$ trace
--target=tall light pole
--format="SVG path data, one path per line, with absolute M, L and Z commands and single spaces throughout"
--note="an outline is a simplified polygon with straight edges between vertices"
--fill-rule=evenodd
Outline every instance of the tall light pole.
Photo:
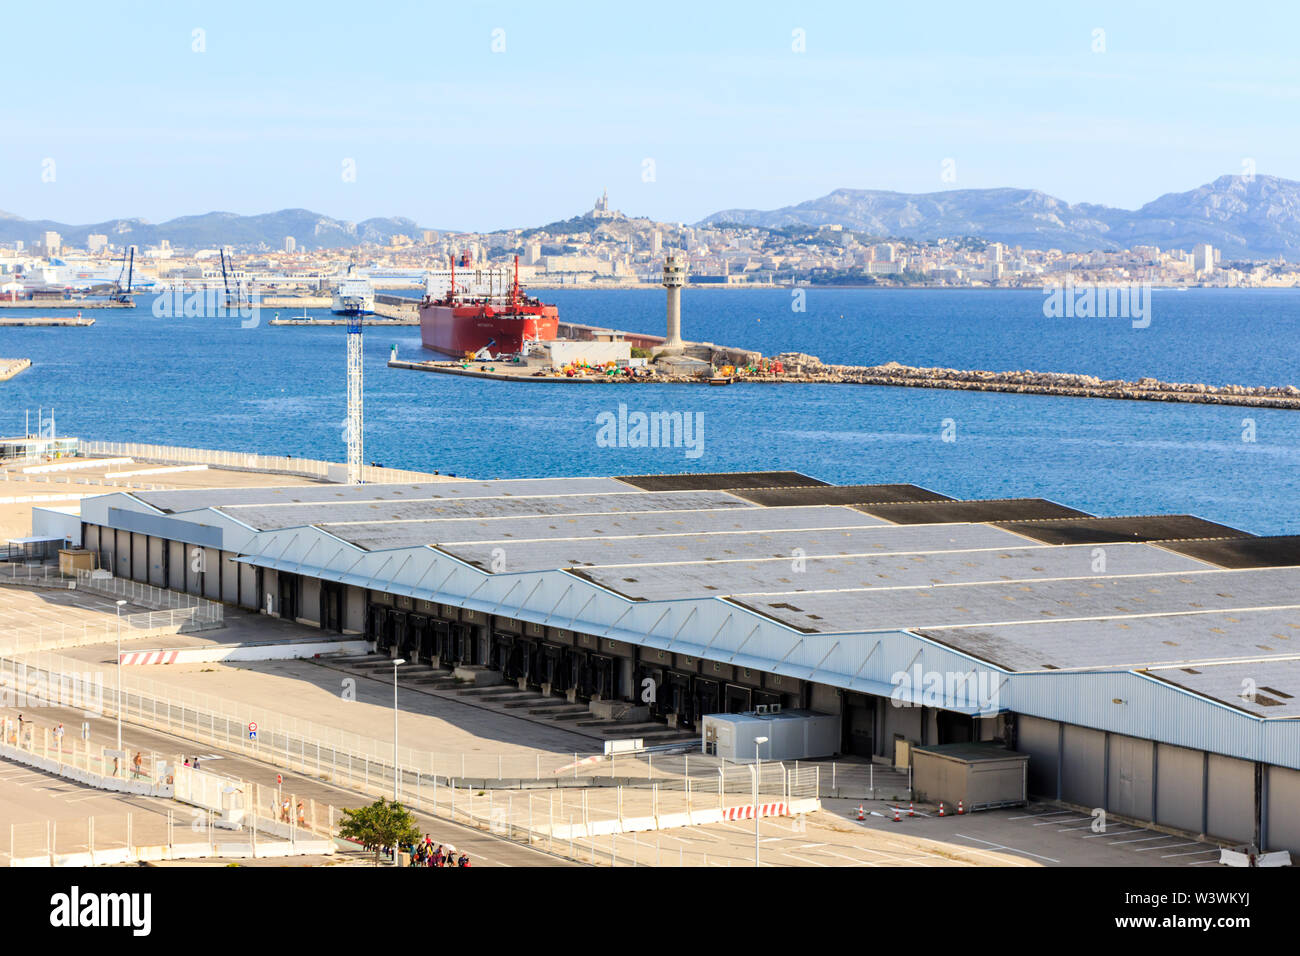
M 755 847 L 755 866 L 760 867 L 760 847 L 759 843 L 760 827 L 759 802 L 759 780 L 761 767 L 760 752 L 761 745 L 768 742 L 768 737 L 764 736 L 754 737 L 755 751 L 754 789 Z
M 117 751 L 122 752 L 122 698 L 121 689 L 122 685 L 121 640 L 121 609 L 127 602 L 123 599 L 116 602 L 117 624 L 117 641 L 116 698 Z
M 394 803 L 399 801 L 399 783 L 398 746 L 398 700 L 397 667 L 405 663 L 405 659 L 397 658 L 392 661 L 393 667 L 394 711 L 394 740 L 393 744 L 394 762 Z

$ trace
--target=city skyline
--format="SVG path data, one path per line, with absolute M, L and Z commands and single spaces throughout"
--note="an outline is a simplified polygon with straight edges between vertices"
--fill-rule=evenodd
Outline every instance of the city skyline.
M 517 4 L 489 4 L 435 11 L 413 4 L 356 12 L 328 4 L 312 19 L 241 3 L 183 9 L 144 4 L 128 30 L 115 12 L 84 4 L 56 35 L 43 34 L 34 8 L 8 14 L 15 33 L 34 40 L 13 48 L 13 74 L 38 80 L 27 96 L 11 97 L 5 109 L 12 148 L 0 161 L 9 188 L 0 209 L 25 218 L 85 222 L 140 216 L 154 222 L 219 208 L 243 214 L 301 206 L 352 220 L 398 214 L 434 228 L 484 231 L 564 218 L 589 203 L 592 184 L 607 185 L 625 209 L 657 220 L 690 222 L 729 207 L 777 208 L 846 187 L 923 193 L 949 189 L 1014 187 L 1123 208 L 1247 169 L 1300 179 L 1300 143 L 1276 115 L 1300 97 L 1300 78 L 1284 43 L 1294 11 L 1274 11 L 1269 28 L 1216 15 L 1208 4 L 1184 4 L 1176 20 L 1154 5 L 1101 4 L 1063 16 L 1021 3 L 992 12 L 945 5 L 915 13 L 835 4 L 814 11 L 761 4 L 745 17 L 671 4 L 624 13 L 588 6 L 561 20 Z

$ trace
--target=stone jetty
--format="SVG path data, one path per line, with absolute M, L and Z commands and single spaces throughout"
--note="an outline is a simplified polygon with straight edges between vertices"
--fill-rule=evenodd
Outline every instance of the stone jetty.
M 12 359 L 0 358 L 0 381 L 5 381 L 12 378 L 32 365 L 31 360 L 26 358 L 16 359 Z

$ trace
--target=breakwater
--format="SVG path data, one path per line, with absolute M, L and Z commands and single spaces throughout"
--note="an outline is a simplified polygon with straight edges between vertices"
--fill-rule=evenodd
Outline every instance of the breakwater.
M 96 320 L 79 316 L 73 317 L 49 317 L 45 316 L 17 317 L 0 315 L 0 327 L 53 327 L 68 326 L 85 327 L 94 325 Z
M 30 359 L 23 358 L 19 359 L 8 359 L 0 358 L 0 381 L 5 381 L 12 378 L 21 372 L 30 367 L 32 363 Z
M 824 365 L 814 359 L 800 366 L 800 380 L 838 383 L 967 390 L 1074 397 L 1286 408 L 1300 408 L 1300 389 L 1293 385 L 1275 386 L 1208 385 L 1201 383 L 1164 382 L 1153 378 L 1142 378 L 1135 381 L 1102 379 L 1091 375 L 1027 371 L 1000 372 L 907 366 L 892 362 L 871 367 Z
M 755 360 L 751 366 L 736 361 L 744 352 L 718 349 L 711 367 L 728 362 L 727 376 L 734 383 L 777 384 L 849 384 L 1047 395 L 1051 396 L 1173 402 L 1300 409 L 1300 389 L 1295 386 L 1250 386 L 1168 382 L 1146 377 L 1135 381 L 1101 379 L 1091 375 L 1027 371 L 1001 372 L 908 366 L 893 362 L 875 366 L 827 365 L 816 357 L 800 353 L 784 353 L 771 360 Z M 445 360 L 405 361 L 392 359 L 389 367 L 508 381 L 613 383 L 708 384 L 712 372 L 673 372 L 650 366 L 638 374 L 610 374 L 607 369 L 583 368 L 568 372 L 501 362 L 457 362 Z

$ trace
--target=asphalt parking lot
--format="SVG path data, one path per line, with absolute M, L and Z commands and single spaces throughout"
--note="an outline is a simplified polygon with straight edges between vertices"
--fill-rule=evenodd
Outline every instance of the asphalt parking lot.
M 1053 804 L 1033 802 L 1025 807 L 990 810 L 958 816 L 946 807 L 947 815 L 938 818 L 935 806 L 916 806 L 916 816 L 908 817 L 906 804 L 901 805 L 900 821 L 893 821 L 892 803 L 835 799 L 822 801 L 826 810 L 855 825 L 876 830 L 893 830 L 936 841 L 967 851 L 1016 857 L 1030 864 L 1049 866 L 1151 867 L 1219 865 L 1219 846 L 1187 836 L 1165 833 L 1147 827 L 1112 821 L 1096 831 L 1092 815 Z M 856 821 L 858 805 L 863 805 L 867 820 Z

